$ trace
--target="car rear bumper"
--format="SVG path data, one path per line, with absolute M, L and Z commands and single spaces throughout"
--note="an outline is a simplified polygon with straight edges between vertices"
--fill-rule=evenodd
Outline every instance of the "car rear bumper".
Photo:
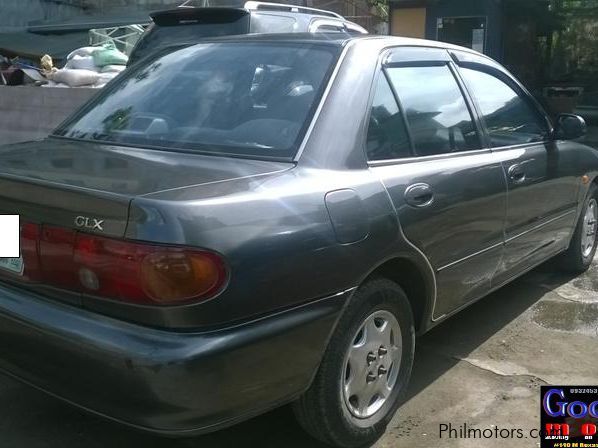
M 0 370 L 16 378 L 87 410 L 138 428 L 167 435 L 188 435 L 216 430 L 292 400 L 308 387 L 318 366 L 329 336 L 343 305 L 351 291 L 346 291 L 310 304 L 228 329 L 201 333 L 181 333 L 148 328 L 119 321 L 66 305 L 48 301 L 36 295 L 0 285 Z

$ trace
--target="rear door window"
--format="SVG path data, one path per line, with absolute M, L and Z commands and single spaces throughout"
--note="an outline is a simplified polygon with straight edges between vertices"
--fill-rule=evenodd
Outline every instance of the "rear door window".
M 479 149 L 481 148 L 480 140 L 475 123 L 458 83 L 449 66 L 445 64 L 437 64 L 428 66 L 408 66 L 392 67 L 387 69 L 391 83 L 397 93 L 408 122 L 415 149 L 416 155 L 424 156 Z
M 390 86 L 384 74 L 380 73 L 378 79 L 370 114 L 369 124 L 367 138 L 367 153 L 369 161 L 376 161 L 398 159 L 412 156 L 410 140 L 403 117 Z

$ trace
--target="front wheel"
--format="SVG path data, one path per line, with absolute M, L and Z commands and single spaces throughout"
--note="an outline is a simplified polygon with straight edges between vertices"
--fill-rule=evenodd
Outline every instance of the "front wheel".
M 411 307 L 402 289 L 395 283 L 387 279 L 379 278 L 367 282 L 358 289 L 337 325 L 312 386 L 293 406 L 297 418 L 306 431 L 316 438 L 331 445 L 343 448 L 354 448 L 372 443 L 382 435 L 397 409 L 408 382 L 413 364 L 415 334 Z
M 588 191 L 582 212 L 578 222 L 568 250 L 562 256 L 560 261 L 563 269 L 570 272 L 579 273 L 585 272 L 590 266 L 595 256 L 598 244 L 597 232 L 598 228 L 598 188 L 594 183 Z

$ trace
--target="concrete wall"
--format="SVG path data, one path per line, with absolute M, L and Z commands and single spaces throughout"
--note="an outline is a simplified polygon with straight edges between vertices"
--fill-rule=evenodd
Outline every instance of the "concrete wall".
M 392 25 L 394 26 L 394 16 L 402 14 L 405 9 L 420 8 L 426 8 L 425 38 L 433 40 L 437 40 L 438 19 L 452 17 L 487 17 L 486 44 L 485 53 L 490 56 L 500 61 L 503 57 L 503 40 L 504 22 L 503 0 L 390 0 Z M 400 32 L 396 33 L 392 32 L 401 36 Z
M 98 91 L 96 89 L 74 88 L 50 88 L 18 86 L 0 86 L 0 144 L 39 139 L 45 136 Z

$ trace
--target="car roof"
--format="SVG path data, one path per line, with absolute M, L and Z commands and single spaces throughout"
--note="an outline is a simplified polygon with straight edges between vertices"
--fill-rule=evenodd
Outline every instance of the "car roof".
M 204 42 L 237 42 L 241 43 L 246 42 L 284 42 L 313 43 L 327 43 L 332 45 L 343 46 L 348 42 L 368 35 L 353 36 L 345 33 L 336 32 L 324 33 L 315 33 L 303 32 L 301 33 L 266 33 L 246 34 L 222 36 L 208 37 L 202 38 L 197 44 Z
M 301 8 L 301 10 L 295 11 L 276 9 L 268 9 L 260 7 L 251 8 L 222 6 L 211 6 L 209 7 L 180 7 L 154 11 L 149 14 L 151 18 L 154 22 L 159 24 L 163 19 L 171 19 L 176 17 L 189 18 L 201 18 L 207 14 L 212 15 L 246 15 L 266 13 L 287 16 L 301 16 L 317 18 L 323 18 L 345 22 L 351 22 L 336 13 L 329 13 L 325 11 L 313 9 L 312 11 L 304 10 L 309 8 Z M 246 2 L 249 4 L 258 2 Z M 277 4 L 268 4 L 275 6 Z
M 336 12 L 310 7 L 297 5 L 249 0 L 243 6 L 195 6 L 191 4 L 191 1 L 187 1 L 178 7 L 153 12 L 149 15 L 154 19 L 161 16 L 163 14 L 174 15 L 178 14 L 183 15 L 188 14 L 195 15 L 200 14 L 206 11 L 218 11 L 222 12 L 229 11 L 242 11 L 246 13 L 270 13 L 288 15 L 301 15 L 335 19 L 345 21 L 349 21 L 344 17 Z
M 317 43 L 326 43 L 339 46 L 346 46 L 349 42 L 368 41 L 379 41 L 381 47 L 400 46 L 411 46 L 428 47 L 466 52 L 490 59 L 485 55 L 468 48 L 459 46 L 443 42 L 422 39 L 392 36 L 365 34 L 361 35 L 353 35 L 337 32 L 326 33 L 322 32 L 320 33 L 283 33 L 261 34 L 249 34 L 204 38 L 198 44 L 202 42 L 286 42 Z
M 353 29 L 360 29 L 366 35 L 368 30 L 334 12 L 307 7 L 274 3 L 255 1 L 246 1 L 244 7 L 226 6 L 213 6 L 203 7 L 181 6 L 169 9 L 154 11 L 149 14 L 153 22 L 158 25 L 177 25 L 183 21 L 189 21 L 220 20 L 237 20 L 244 16 L 260 16 L 265 15 L 269 16 L 294 17 L 306 26 L 313 20 L 325 20 L 349 26 Z

